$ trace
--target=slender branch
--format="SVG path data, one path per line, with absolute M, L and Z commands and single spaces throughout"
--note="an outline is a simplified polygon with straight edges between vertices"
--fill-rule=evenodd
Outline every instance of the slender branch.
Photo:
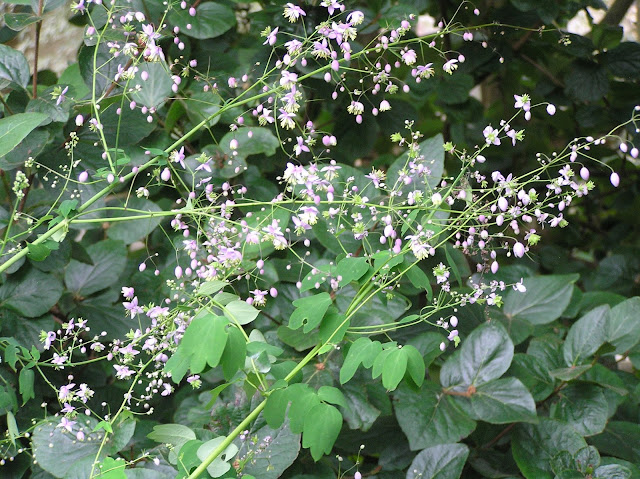
M 34 66 L 32 86 L 32 96 L 34 99 L 37 98 L 37 87 L 38 67 L 39 51 L 40 35 L 42 23 L 42 20 L 39 20 L 35 26 L 35 37 L 34 60 Z M 42 16 L 44 5 L 44 0 L 38 0 L 38 10 L 37 14 L 40 18 Z
M 634 0 L 616 0 L 611 6 L 608 10 L 601 22 L 601 24 L 615 26 L 619 25 L 627 13 L 632 4 L 633 4 Z
M 2 103 L 6 111 L 7 112 L 11 115 L 15 114 L 14 113 L 10 107 L 6 102 L 2 94 L 0 94 L 0 103 Z

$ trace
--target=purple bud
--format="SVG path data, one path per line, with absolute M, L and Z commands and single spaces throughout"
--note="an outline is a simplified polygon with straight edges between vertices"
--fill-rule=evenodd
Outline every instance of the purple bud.
M 620 179 L 619 175 L 615 172 L 613 172 L 610 177 L 610 181 L 611 183 L 614 187 L 618 187 L 620 183 Z
M 84 171 L 80 173 L 78 177 L 78 181 L 81 183 L 85 183 L 88 179 L 88 172 L 86 171 Z
M 491 272 L 494 274 L 496 274 L 499 268 L 499 265 L 497 261 L 493 261 L 490 268 L 491 268 Z
M 183 271 L 181 267 L 180 266 L 176 266 L 174 273 L 176 278 L 179 279 L 182 277 Z
M 580 171 L 580 175 L 583 180 L 587 181 L 589 178 L 590 174 L 589 170 L 585 167 L 582 167 Z
M 513 252 L 516 257 L 520 258 L 524 256 L 525 252 L 525 246 L 521 243 L 517 241 L 513 247 Z
M 502 197 L 501 196 L 498 200 L 498 206 L 500 210 L 504 212 L 505 211 L 508 209 L 508 202 L 506 198 Z
M 196 9 L 193 7 L 192 6 L 189 10 L 189 15 L 193 17 L 196 16 Z
M 164 168 L 164 169 L 161 174 L 161 179 L 166 182 L 168 182 L 169 181 L 171 177 L 171 173 L 169 169 L 170 168 Z
M 78 127 L 82 126 L 84 122 L 84 120 L 83 116 L 79 114 L 79 115 L 76 116 L 75 123 Z
M 274 298 L 276 298 L 278 294 L 278 292 L 276 288 L 272 287 L 269 292 L 270 296 Z
M 552 104 L 548 104 L 546 108 L 547 113 L 551 116 L 555 115 L 556 111 L 556 107 Z

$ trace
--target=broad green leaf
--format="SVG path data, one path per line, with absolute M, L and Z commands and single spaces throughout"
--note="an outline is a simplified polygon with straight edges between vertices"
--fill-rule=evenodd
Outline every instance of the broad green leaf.
M 150 213 L 149 217 L 141 219 L 113 222 L 107 230 L 108 237 L 112 239 L 121 241 L 128 245 L 149 235 L 162 221 L 164 217 L 159 215 L 151 215 L 163 210 L 158 205 L 144 198 L 131 197 L 127 204 L 127 210 L 122 211 L 118 211 L 113 215 L 119 217 L 138 216 Z
M 60 478 L 74 478 L 89 477 L 94 459 L 99 461 L 122 450 L 130 440 L 135 430 L 136 422 L 132 420 L 127 420 L 113 426 L 113 434 L 109 434 L 103 446 L 104 430 L 93 431 L 98 421 L 92 417 L 84 417 L 73 426 L 71 434 L 63 428 L 57 427 L 59 419 L 38 425 L 33 431 L 32 442 L 34 456 L 37 460 L 40 467 L 54 476 Z M 78 440 L 76 435 L 81 430 L 85 436 L 84 440 Z M 56 447 L 49 447 L 52 443 Z
M 289 403 L 289 395 L 286 389 L 278 389 L 271 392 L 267 398 L 265 407 L 262 413 L 268 425 L 274 428 L 279 428 L 284 423 L 287 407 Z
M 196 373 L 201 371 L 205 362 L 212 367 L 216 367 L 219 363 L 226 345 L 228 333 L 225 329 L 229 321 L 225 318 L 208 314 L 200 316 L 196 316 L 189 325 L 180 343 L 179 348 L 192 354 L 192 369 L 194 364 L 202 365 Z
M 207 472 L 214 478 L 222 476 L 231 468 L 231 464 L 227 463 L 238 453 L 238 448 L 235 444 L 231 443 L 213 460 L 207 468 Z M 226 437 L 222 436 L 209 440 L 200 446 L 197 451 L 197 455 L 200 460 L 203 461 L 208 458 L 210 454 L 220 446 L 224 441 Z
M 48 257 L 52 250 L 42 243 L 38 244 L 28 243 L 27 246 L 28 252 L 27 257 L 32 260 L 37 262 L 44 261 Z
M 592 368 L 591 364 L 587 364 L 579 366 L 573 366 L 566 368 L 560 368 L 549 371 L 549 375 L 553 378 L 558 379 L 564 381 L 570 381 L 577 378 L 587 371 Z
M 125 473 L 125 469 L 127 464 L 122 458 L 114 459 L 110 457 L 106 457 L 98 466 L 98 475 L 94 477 L 101 479 L 127 479 L 127 475 Z
M 303 446 L 310 449 L 311 454 L 316 463 L 325 454 L 330 454 L 333 446 L 342 426 L 343 419 L 341 414 L 335 407 L 325 403 L 320 403 L 311 408 L 306 415 L 304 422 L 303 439 Z
M 218 37 L 233 27 L 236 23 L 236 19 L 234 11 L 228 6 L 214 2 L 201 3 L 197 8 L 197 12 L 194 18 L 188 13 L 188 9 L 173 8 L 169 16 L 170 23 L 179 27 L 184 34 L 197 39 L 206 39 Z M 187 25 L 192 25 L 188 29 Z
M 68 289 L 75 294 L 84 297 L 106 288 L 110 286 L 117 281 L 120 275 L 124 270 L 127 258 L 125 245 L 121 241 L 109 240 L 105 240 L 91 245 L 86 249 L 93 262 L 92 266 L 72 259 L 65 271 L 65 282 Z
M 613 465 L 620 465 L 628 469 L 631 473 L 630 479 L 640 479 L 640 467 L 637 465 L 623 459 L 616 458 L 612 457 L 603 457 L 602 456 L 600 466 Z
M 610 50 L 604 55 L 605 64 L 614 76 L 636 81 L 640 76 L 640 45 L 636 42 L 624 42 L 619 44 L 616 48 Z
M 19 376 L 19 390 L 22 397 L 22 407 L 26 404 L 28 400 L 35 397 L 34 390 L 34 386 L 35 374 L 33 369 L 25 367 L 21 369 Z
M 498 378 L 507 371 L 511 363 L 514 352 L 513 344 L 503 327 L 493 323 L 484 323 L 478 327 L 462 342 L 462 346 L 446 361 L 441 370 L 440 375 L 441 384 L 446 388 L 450 388 L 459 392 L 466 392 L 469 387 L 477 387 L 482 384 Z
M 197 293 L 200 295 L 210 296 L 215 294 L 224 288 L 228 284 L 226 281 L 214 280 L 212 281 L 207 281 L 202 283 L 198 288 Z
M 348 257 L 343 259 L 338 263 L 336 271 L 337 278 L 341 287 L 346 285 L 353 281 L 357 281 L 368 271 L 369 267 L 367 259 L 363 257 Z
M 389 391 L 395 390 L 405 374 L 407 366 L 408 358 L 403 348 L 399 347 L 396 347 L 391 349 L 388 355 L 386 355 L 382 369 L 382 382 L 384 387 Z
M 622 465 L 615 464 L 599 466 L 594 472 L 593 476 L 599 479 L 631 479 L 632 474 L 630 469 Z
M 228 335 L 226 346 L 220 359 L 223 370 L 225 379 L 229 381 L 239 369 L 244 368 L 246 356 L 246 344 L 245 337 L 237 327 L 231 326 L 227 329 Z
M 461 440 L 468 436 L 476 428 L 476 422 L 469 417 L 453 400 L 451 396 L 444 394 L 439 386 L 435 383 L 426 381 L 418 393 L 403 385 L 394 393 L 394 407 L 397 420 L 409 442 L 411 450 L 417 450 L 439 444 L 445 444 Z
M 424 166 L 428 168 L 430 173 L 420 177 L 414 178 L 411 184 L 402 186 L 403 191 L 424 190 L 428 191 L 436 187 L 440 181 L 444 170 L 444 163 L 445 153 L 443 148 L 444 140 L 442 135 L 440 134 L 420 142 L 417 154 L 424 157 Z M 402 170 L 408 168 L 408 153 L 402 155 L 392 164 L 387 173 L 387 186 L 394 187 L 398 181 L 399 175 Z
M 550 323 L 560 317 L 570 302 L 574 282 L 578 280 L 578 275 L 561 275 L 539 276 L 524 279 L 524 285 L 528 290 L 523 293 L 511 290 L 505 295 L 504 300 L 503 312 L 507 317 L 525 320 L 535 325 Z
M 21 272 L 11 275 L 7 281 L 0 288 L 0 307 L 8 308 L 13 310 L 28 318 L 33 318 L 44 314 L 57 303 L 61 296 L 63 291 L 63 287 L 59 280 L 54 275 L 47 274 L 35 269 L 30 269 L 25 272 Z
M 254 433 L 257 438 L 257 444 L 261 445 L 257 450 L 253 448 L 253 444 L 250 440 L 245 442 L 245 447 L 240 447 L 239 456 L 243 456 L 249 450 L 253 449 L 251 459 L 243 469 L 243 479 L 251 475 L 261 479 L 276 479 L 281 476 L 286 469 L 293 463 L 299 454 L 300 446 L 300 435 L 292 433 L 287 423 L 276 429 L 266 426 L 261 428 Z
M 324 292 L 315 295 L 298 299 L 292 303 L 296 308 L 289 321 L 289 328 L 295 330 L 304 325 L 303 330 L 306 333 L 318 326 L 321 322 L 324 315 L 331 304 L 332 300 L 328 293 Z
M 165 64 L 161 62 L 141 62 L 138 66 L 138 70 L 135 77 L 132 81 L 133 85 L 140 85 L 140 90 L 136 89 L 130 96 L 140 106 L 159 108 L 172 93 L 172 89 L 173 82 Z M 142 73 L 146 73 L 148 77 L 146 81 L 142 79 Z
M 568 333 L 563 346 L 563 353 L 566 364 L 569 366 L 577 365 L 585 361 L 598 350 L 598 349 L 607 339 L 606 334 L 608 314 L 610 309 L 608 305 L 603 305 L 592 310 L 573 324 Z
M 20 52 L 6 45 L 0 44 L 0 89 L 4 89 L 12 84 L 24 88 L 28 85 L 30 78 L 30 73 L 29 64 L 24 55 Z
M 219 112 L 220 106 L 218 103 L 218 99 L 209 93 L 201 91 L 199 91 L 184 99 L 181 103 L 173 103 L 173 105 L 181 104 L 183 105 L 189 119 L 192 123 L 197 124 L 203 121 Z M 210 119 L 205 125 L 209 127 L 214 126 L 219 120 L 221 116 L 216 116 Z
M 245 325 L 251 323 L 259 315 L 260 311 L 246 302 L 241 300 L 237 300 L 229 303 L 225 306 L 224 312 L 225 316 L 235 323 L 236 322 L 241 325 Z
M 253 127 L 248 130 L 243 129 L 235 132 L 228 132 L 220 141 L 220 145 L 223 153 L 229 157 L 233 156 L 235 160 L 243 160 L 252 155 L 259 155 L 270 156 L 274 155 L 277 149 L 280 144 L 278 139 L 269 128 Z M 231 150 L 230 143 L 234 139 L 239 143 L 235 150 Z
M 419 350 L 409 344 L 402 346 L 407 356 L 407 370 L 411 378 L 416 386 L 420 387 L 424 381 L 426 369 L 424 360 Z
M 37 128 L 31 131 L 27 136 L 22 139 L 20 143 L 7 154 L 0 158 L 0 168 L 4 170 L 12 170 L 20 167 L 31 157 L 36 158 L 43 150 L 49 141 L 51 137 L 50 133 L 46 130 Z
M 535 401 L 541 401 L 547 398 L 554 390 L 554 381 L 549 374 L 549 372 L 536 356 L 520 353 L 516 353 L 509 370 L 510 374 L 516 377 L 522 382 L 533 397 Z
M 488 382 L 479 386 L 470 398 L 454 397 L 462 405 L 462 409 L 469 412 L 473 419 L 479 420 L 495 424 L 504 424 L 518 422 L 536 422 L 536 411 L 534 399 L 524 385 L 517 378 L 504 378 Z
M 415 457 L 408 470 L 406 477 L 408 479 L 456 479 L 460 477 L 469 453 L 469 448 L 463 444 L 443 444 L 430 447 L 423 450 Z
M 4 156 L 21 143 L 23 139 L 43 122 L 47 119 L 47 115 L 40 113 L 19 113 L 4 118 L 0 118 L 0 157 Z M 0 45 L 1 48 L 5 45 Z
M 306 426 L 306 420 L 310 410 L 321 403 L 315 391 L 305 384 L 300 383 L 289 386 L 286 390 L 288 399 L 291 403 L 288 413 L 291 429 L 295 434 L 303 432 Z
M 615 346 L 615 352 L 621 354 L 629 350 L 640 342 L 640 297 L 633 297 L 617 305 L 610 310 L 607 317 L 606 340 Z
M 317 390 L 318 398 L 321 400 L 328 403 L 341 406 L 346 408 L 347 404 L 345 398 L 341 390 L 334 387 L 328 386 L 322 386 Z
M 596 436 L 590 437 L 590 443 L 594 445 L 602 454 L 609 454 L 628 461 L 634 464 L 640 464 L 640 425 L 636 423 L 621 421 L 612 421 L 608 423 L 604 432 Z
M 538 424 L 519 423 L 514 429 L 511 445 L 513 456 L 521 472 L 526 479 L 554 479 L 550 463 L 551 458 L 562 451 L 567 451 L 572 455 L 587 445 L 581 435 L 575 431 L 572 427 L 561 421 L 553 419 L 541 417 Z
M 609 83 L 606 70 L 605 68 L 593 62 L 589 62 L 582 60 L 575 60 L 565 78 L 565 92 L 568 97 L 574 100 L 590 102 L 594 102 L 600 100 L 609 91 Z
M 39 17 L 32 13 L 7 13 L 4 17 L 7 27 L 15 31 L 19 31 L 23 29 L 32 24 L 42 20 L 42 17 Z
M 382 412 L 372 404 L 372 398 L 370 397 L 367 385 L 360 381 L 351 381 L 341 387 L 343 393 L 347 404 L 342 410 L 343 415 L 345 420 L 351 429 L 358 429 L 364 432 L 368 431 Z M 378 382 L 375 385 L 381 387 Z
M 147 435 L 148 438 L 162 444 L 171 444 L 175 446 L 179 449 L 182 445 L 191 440 L 197 439 L 195 434 L 189 427 L 179 424 L 161 424 L 153 427 L 153 431 Z

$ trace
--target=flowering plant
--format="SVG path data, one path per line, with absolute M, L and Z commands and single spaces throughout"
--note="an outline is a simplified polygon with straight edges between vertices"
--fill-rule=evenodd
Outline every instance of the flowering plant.
M 568 227 L 572 212 L 599 184 L 590 177 L 607 175 L 600 188 L 617 188 L 622 180 L 605 155 L 639 156 L 634 144 L 640 107 L 628 104 L 630 116 L 600 136 L 579 135 L 520 170 L 499 166 L 504 157 L 521 152 L 530 128 L 564 113 L 551 102 L 520 90 L 509 95 L 507 115 L 482 122 L 472 135 L 434 132 L 405 99 L 438 88 L 454 113 L 460 84 L 469 76 L 467 47 L 485 49 L 501 65 L 505 58 L 490 50 L 489 32 L 507 25 L 477 22 L 483 12 L 466 2 L 428 33 L 416 34 L 417 15 L 386 12 L 382 25 L 366 9 L 323 0 L 319 5 L 245 6 L 215 2 L 142 5 L 115 0 L 76 2 L 71 9 L 85 28 L 78 61 L 51 87 L 40 86 L 21 53 L 3 45 L 1 79 L 11 91 L 4 103 L 0 142 L 7 213 L 3 232 L 0 297 L 2 316 L 3 410 L 8 425 L 1 461 L 17 477 L 257 477 L 459 477 L 469 468 L 490 478 L 518 474 L 528 477 L 631 477 L 633 452 L 622 454 L 608 445 L 608 437 L 629 428 L 622 405 L 638 407 L 622 377 L 607 367 L 636 353 L 640 338 L 634 331 L 638 298 L 584 297 L 574 270 L 539 276 L 523 264 L 550 230 Z M 45 8 L 42 1 L 33 12 L 38 26 Z M 18 27 L 32 18 L 15 17 Z

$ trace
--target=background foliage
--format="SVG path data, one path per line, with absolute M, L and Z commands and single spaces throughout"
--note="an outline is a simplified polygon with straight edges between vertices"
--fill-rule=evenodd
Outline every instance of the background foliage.
M 247 297 L 250 289 L 238 281 L 234 296 L 213 284 L 198 294 L 218 298 L 217 320 L 197 316 L 167 366 L 177 381 L 191 373 L 201 373 L 202 389 L 181 385 L 174 394 L 149 400 L 152 415 L 123 414 L 114 424 L 87 417 L 87 428 L 97 441 L 78 442 L 57 426 L 58 396 L 41 375 L 39 359 L 47 357 L 39 332 L 57 330 L 74 318 L 85 318 L 92 331 L 105 331 L 104 342 L 126 337 L 133 325 L 122 309 L 121 286 L 135 287 L 141 306 L 168 296 L 167 280 L 174 280 L 181 234 L 172 231 L 171 216 L 144 214 L 168 212 L 181 194 L 157 180 L 140 199 L 130 195 L 150 182 L 143 176 L 86 207 L 85 222 L 72 223 L 66 237 L 28 246 L 29 254 L 3 271 L 0 288 L 1 358 L 0 411 L 8 431 L 1 447 L 3 477 L 88 478 L 97 459 L 106 478 L 186 477 L 247 417 L 246 431 L 200 476 L 311 479 L 362 476 L 381 478 L 639 478 L 640 472 L 640 313 L 639 286 L 637 154 L 610 143 L 593 146 L 589 154 L 620 173 L 621 187 L 609 186 L 609 169 L 591 168 L 598 190 L 567 209 L 568 227 L 541 231 L 542 242 L 523 259 L 484 277 L 512 284 L 522 279 L 527 292 L 507 291 L 503 307 L 474 304 L 440 314 L 459 318 L 460 347 L 439 351 L 446 334 L 426 325 L 373 336 L 347 336 L 340 346 L 294 371 L 294 367 L 326 334 L 319 322 L 345 309 L 357 292 L 312 292 L 318 277 L 302 272 L 285 268 L 296 259 L 288 251 L 272 253 L 260 278 L 262 289 L 279 289 L 260 312 L 238 299 Z M 536 153 L 559 151 L 575 137 L 605 134 L 626 120 L 639 101 L 640 44 L 624 40 L 619 16 L 609 15 L 582 36 L 563 31 L 578 12 L 606 8 L 600 0 L 492 1 L 463 4 L 450 0 L 392 2 L 375 0 L 348 5 L 366 14 L 357 50 L 387 25 L 398 25 L 407 14 L 424 14 L 469 26 L 484 25 L 472 43 L 450 36 L 443 41 L 467 58 L 455 75 L 438 75 L 396 98 L 387 116 L 365 116 L 359 125 L 347 111 L 347 99 L 332 100 L 333 86 L 311 77 L 301 116 L 335 135 L 340 147 L 331 152 L 345 176 L 378 168 L 397 176 L 399 149 L 388 139 L 411 119 L 428 140 L 420 146 L 434 159 L 435 186 L 443 172 L 456 170 L 438 149 L 446 141 L 468 151 L 484 143 L 482 128 L 512 115 L 513 95 L 525 93 L 558 106 L 556 116 L 535 116 L 525 127 L 528 140 L 511 149 L 496 149 L 481 170 L 488 175 L 495 170 L 522 173 L 536 167 Z M 100 134 L 75 126 L 76 114 L 89 115 L 88 102 L 57 102 L 51 93 L 67 88 L 67 97 L 88 99 L 97 65 L 110 58 L 109 48 L 87 36 L 70 66 L 59 76 L 50 71 L 34 72 L 22 54 L 6 45 L 21 29 L 35 28 L 47 10 L 65 7 L 64 2 L 12 2 L 0 33 L 0 82 L 2 105 L 0 136 L 2 263 L 15 253 L 12 235 L 28 232 L 19 240 L 33 242 L 49 223 L 72 217 L 102 186 L 86 184 L 80 194 L 61 174 L 70 162 L 64 145 L 72 131 L 81 132 L 73 153 L 84 169 L 107 178 L 108 170 L 94 145 Z M 283 1 L 241 3 L 230 1 L 200 2 L 196 17 L 176 8 L 164 21 L 183 30 L 181 51 L 169 36 L 160 40 L 169 60 L 191 58 L 225 91 L 226 81 L 273 61 L 260 33 L 268 26 L 295 34 L 300 27 L 282 17 Z M 139 166 L 162 150 L 222 107 L 211 103 L 197 78 L 184 78 L 176 95 L 170 75 L 158 63 L 146 63 L 135 75 L 147 70 L 152 81 L 132 95 L 136 102 L 158 108 L 150 123 L 142 112 L 125 108 L 116 116 L 117 95 L 108 95 L 100 117 L 113 160 Z M 280 190 L 278 178 L 290 160 L 273 128 L 259 127 L 231 153 L 229 127 L 244 110 L 237 108 L 213 119 L 185 141 L 185 162 L 194 169 L 203 150 L 216 159 L 214 182 L 246 185 L 257 200 L 268 201 Z M 369 327 L 405 320 L 420 311 L 436 282 L 429 273 L 441 260 L 452 266 L 460 289 L 473 275 L 475 265 L 446 247 L 403 281 L 392 299 L 380 294 L 354 315 L 351 325 Z M 367 284 L 368 263 L 329 263 L 344 251 L 322 219 L 312 232 L 311 257 L 321 276 L 336 267 L 346 286 Z M 96 401 L 117 412 L 127 386 L 115 380 L 112 367 L 89 360 L 73 370 L 76 383 L 91 381 Z M 259 410 L 254 387 L 229 382 L 247 358 L 273 380 L 267 405 Z M 124 59 L 105 63 L 95 77 L 97 92 L 107 92 Z M 132 2 L 156 24 L 163 22 L 162 2 Z M 326 17 L 326 8 L 310 1 L 304 24 L 311 29 Z M 639 144 L 638 132 L 631 127 L 614 131 L 627 145 Z M 55 386 L 66 385 L 68 370 L 49 369 L 46 375 Z M 237 317 L 253 341 L 246 344 L 238 330 L 224 327 Z M 109 222 L 125 204 L 138 219 Z M 13 186 L 22 171 L 30 182 L 19 197 Z M 201 180 L 204 171 L 178 178 L 185 186 Z M 88 16 L 75 15 L 70 22 L 85 26 Z M 92 5 L 94 22 L 101 21 L 98 5 Z

